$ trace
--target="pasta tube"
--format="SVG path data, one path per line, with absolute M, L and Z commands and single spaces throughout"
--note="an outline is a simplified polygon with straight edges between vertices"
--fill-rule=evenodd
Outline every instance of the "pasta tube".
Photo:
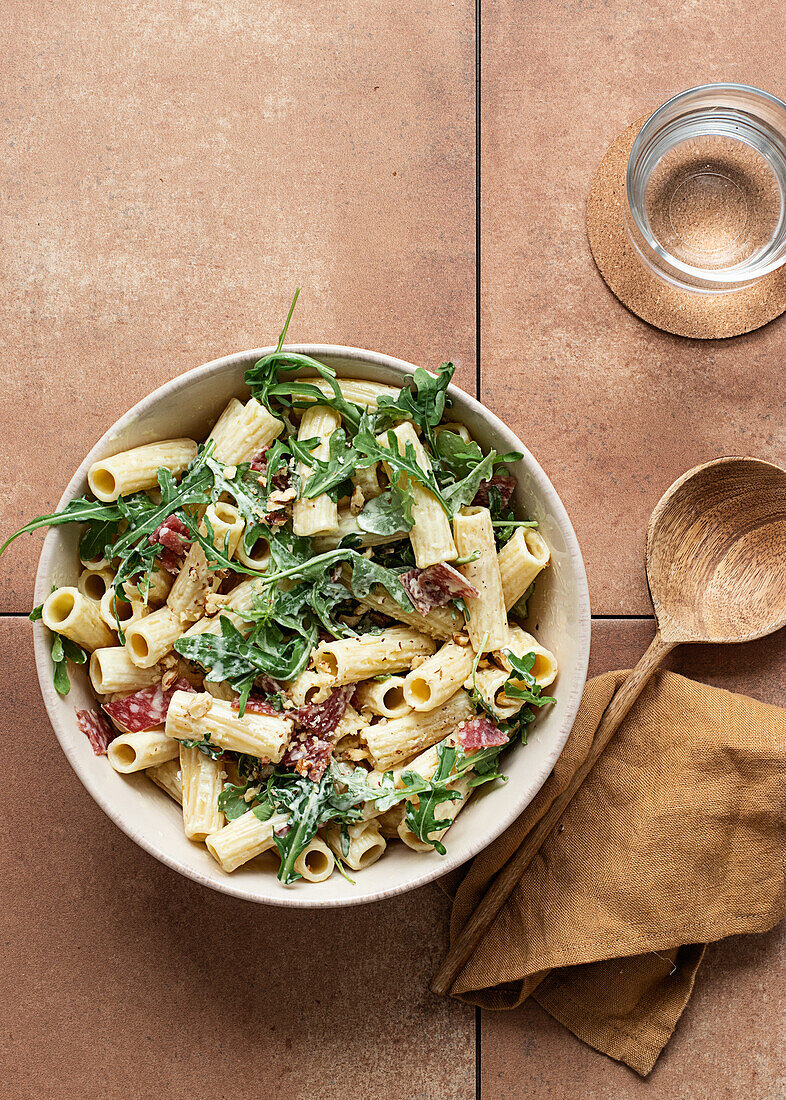
M 460 723 L 474 716 L 475 710 L 465 691 L 459 690 L 451 699 L 440 707 L 428 712 L 415 712 L 402 718 L 384 721 L 368 726 L 363 733 L 375 768 L 383 772 L 423 751 L 453 732 Z
M 275 763 L 280 761 L 292 732 L 292 721 L 286 718 L 247 711 L 242 718 L 229 702 L 215 698 L 208 693 L 195 694 L 176 690 L 171 700 L 166 720 L 166 734 L 179 740 L 208 740 L 212 747 L 245 753 Z
M 475 659 L 475 654 L 470 644 L 460 645 L 449 641 L 414 670 L 408 674 L 404 681 L 403 695 L 409 706 L 418 711 L 430 711 L 450 699 L 463 684 L 470 673 Z
M 125 632 L 126 628 L 143 617 L 148 613 L 148 609 L 138 596 L 132 596 L 127 600 L 119 599 L 114 589 L 110 587 L 104 594 L 100 602 L 100 614 L 106 625 L 112 630 L 119 629 Z
M 81 594 L 99 604 L 107 591 L 111 588 L 114 577 L 113 573 L 108 567 L 97 569 L 85 568 L 81 573 L 77 583 L 77 588 Z
M 250 809 L 247 812 L 206 838 L 206 845 L 210 853 L 217 861 L 225 872 L 229 873 L 264 852 L 275 847 L 274 830 L 286 826 L 289 815 L 277 813 L 262 823 Z
M 360 540 L 360 546 L 365 547 L 380 545 L 402 540 L 408 537 L 408 532 L 396 533 L 392 535 L 383 535 L 367 532 L 361 529 L 356 518 L 349 509 L 338 509 L 337 525 L 331 533 L 319 536 L 314 539 L 314 547 L 319 553 L 336 548 L 341 539 L 351 534 L 357 536 Z
M 132 662 L 127 647 L 114 645 L 109 647 L 97 649 L 92 653 L 89 666 L 89 673 L 92 684 L 96 692 L 102 695 L 106 695 L 118 692 L 133 692 L 156 683 L 161 680 L 162 670 L 157 665 L 142 669 Z
M 301 875 L 304 880 L 311 882 L 325 881 L 332 874 L 335 864 L 335 859 L 331 850 L 320 837 L 315 836 L 305 847 L 293 864 L 294 871 Z
M 550 553 L 548 545 L 537 531 L 527 528 L 519 528 L 499 552 L 498 560 L 504 595 L 505 605 L 508 610 L 518 601 L 549 561 Z
M 326 493 L 310 499 L 301 498 L 295 501 L 293 508 L 293 531 L 296 536 L 324 535 L 335 530 L 338 524 L 338 506 Z M 302 417 L 298 432 L 298 441 L 319 437 L 320 443 L 310 452 L 316 459 L 327 461 L 330 456 L 330 437 L 340 425 L 341 419 L 338 413 L 330 407 L 315 405 L 306 409 Z M 303 463 L 299 463 L 297 470 L 302 486 L 306 484 L 312 469 Z
M 145 445 L 93 462 L 88 472 L 88 483 L 91 491 L 98 500 L 108 502 L 116 500 L 118 496 L 124 496 L 142 490 L 158 488 L 158 468 L 165 467 L 176 477 L 183 473 L 198 451 L 195 440 L 180 438 Z
M 224 825 L 224 814 L 218 808 L 218 798 L 223 788 L 225 773 L 219 761 L 212 759 L 196 748 L 189 748 L 180 744 L 180 763 L 184 830 L 187 837 L 201 842 Z
M 438 820 L 445 820 L 452 824 L 456 816 L 467 802 L 472 790 L 469 784 L 469 776 L 463 776 L 452 785 L 452 789 L 456 791 L 462 796 L 458 799 L 442 801 L 435 809 L 435 815 Z M 404 844 L 416 851 L 423 852 L 432 850 L 435 842 L 439 842 L 444 836 L 450 825 L 429 834 L 429 843 L 422 841 L 408 826 L 405 819 L 401 820 L 397 830 L 399 837 Z
M 502 719 L 509 719 L 521 709 L 523 702 L 508 697 L 504 692 L 503 688 L 509 677 L 508 670 L 496 668 L 489 668 L 477 671 L 474 684 L 469 679 L 466 684 L 467 688 L 476 687 L 490 709 Z
M 175 757 L 165 763 L 151 767 L 145 771 L 150 780 L 166 793 L 175 801 L 182 805 L 182 781 L 179 757 Z
M 126 644 L 132 662 L 139 668 L 149 668 L 158 663 L 172 648 L 175 642 L 183 633 L 183 625 L 179 616 L 167 605 L 130 624 L 125 634 Z
M 344 839 L 341 828 L 333 825 L 326 830 L 326 841 L 335 854 L 352 870 L 359 871 L 371 865 L 383 855 L 386 848 L 386 841 L 380 834 L 378 822 L 373 819 L 346 826 L 347 852 L 344 851 Z
M 42 619 L 47 628 L 66 637 L 88 651 L 115 645 L 115 637 L 101 617 L 99 605 L 79 592 L 76 587 L 63 587 L 52 592 L 42 606 Z
M 448 606 L 436 608 L 424 615 L 415 610 L 409 611 L 402 610 L 393 598 L 378 586 L 366 596 L 357 599 L 358 604 L 363 608 L 380 612 L 407 624 L 418 632 L 439 639 L 447 639 L 465 630 L 466 626 L 463 616 L 453 607 Z
M 438 563 L 455 559 L 457 552 L 448 518 L 433 493 L 418 481 L 406 475 L 400 475 L 386 466 L 390 481 L 403 480 L 410 490 L 414 499 L 412 510 L 414 524 L 409 533 L 417 567 L 422 569 Z M 398 442 L 399 453 L 403 454 L 410 443 L 414 450 L 417 463 L 425 471 L 430 470 L 430 461 L 411 423 L 407 421 L 392 430 Z M 387 434 L 378 438 L 383 446 L 389 446 Z
M 162 730 L 150 730 L 143 732 L 124 734 L 114 739 L 109 745 L 107 752 L 108 759 L 113 768 L 120 773 L 127 774 L 149 768 L 154 765 L 163 763 L 179 757 L 180 745 Z
M 368 407 L 376 406 L 378 397 L 384 395 L 396 398 L 399 392 L 395 387 L 384 384 L 358 379 L 342 379 L 337 380 L 342 394 L 346 399 L 356 404 Z M 302 379 L 315 387 L 326 396 L 333 396 L 333 389 L 325 379 L 318 378 Z M 298 396 L 298 400 L 307 400 L 310 398 Z
M 242 462 L 250 461 L 262 448 L 274 441 L 284 428 L 283 422 L 270 414 L 256 399 L 252 397 L 244 406 L 237 398 L 232 398 L 210 433 L 208 440 L 213 442 L 213 457 L 223 463 L 236 465 Z
M 212 528 L 214 537 L 213 542 L 215 546 L 223 551 L 229 559 L 235 556 L 241 538 L 243 534 L 245 523 L 237 507 L 227 503 L 220 501 L 208 506 L 205 512 L 204 521 L 205 534 L 207 530 L 207 521 Z
M 412 711 L 412 706 L 405 698 L 404 691 L 405 679 L 400 676 L 391 676 L 383 681 L 368 680 L 359 685 L 356 694 L 362 708 L 369 710 L 374 714 L 390 718 L 402 717 Z
M 454 519 L 454 532 L 459 553 L 463 558 L 479 552 L 479 558 L 460 567 L 460 572 L 478 591 L 478 597 L 467 597 L 466 604 L 469 614 L 467 629 L 473 647 L 477 653 L 483 653 L 500 648 L 507 641 L 508 629 L 506 609 L 491 516 L 488 508 L 463 508 Z
M 550 686 L 556 678 L 558 671 L 558 665 L 555 655 L 549 650 L 544 647 L 530 634 L 517 626 L 510 627 L 507 643 L 499 653 L 500 663 L 510 672 L 512 668 L 505 651 L 509 649 L 519 658 L 530 652 L 535 652 L 535 661 L 531 673 L 539 687 L 544 688 Z
M 393 627 L 380 634 L 364 634 L 356 638 L 342 639 L 320 645 L 315 652 L 314 663 L 317 672 L 324 673 L 336 686 L 361 681 L 385 672 L 394 672 L 409 668 L 414 658 L 428 655 L 434 651 L 435 646 L 433 640 L 406 627 Z

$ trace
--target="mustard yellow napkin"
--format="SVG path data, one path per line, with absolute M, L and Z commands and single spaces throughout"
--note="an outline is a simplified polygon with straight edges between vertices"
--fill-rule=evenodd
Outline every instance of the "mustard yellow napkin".
M 582 1040 L 646 1076 L 667 1042 L 689 998 L 706 943 L 736 934 L 766 931 L 784 914 L 784 761 L 786 757 L 786 711 L 666 672 L 656 673 L 453 986 L 452 995 L 491 1010 L 516 1007 L 530 995 Z M 520 819 L 472 863 L 455 890 L 450 937 L 457 936 L 494 875 L 543 815 L 584 759 L 603 713 L 625 674 L 620 670 L 588 682 L 575 726 L 550 778 Z

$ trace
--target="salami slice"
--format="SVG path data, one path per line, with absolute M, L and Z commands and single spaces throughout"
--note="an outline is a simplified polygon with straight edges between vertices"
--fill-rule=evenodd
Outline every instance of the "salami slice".
M 311 734 L 305 740 L 292 742 L 280 762 L 285 766 L 292 767 L 300 774 L 307 777 L 317 784 L 321 780 L 330 762 L 333 750 L 333 743 L 329 740 Z
M 114 724 L 129 734 L 154 728 L 165 723 L 171 698 L 177 690 L 192 692 L 196 691 L 187 680 L 180 678 L 165 692 L 159 684 L 144 688 L 132 694 L 105 704 L 103 708 Z
M 424 570 L 414 569 L 401 575 L 399 580 L 411 598 L 416 608 L 422 615 L 438 607 L 444 606 L 456 598 L 472 598 L 478 596 L 478 591 L 458 570 L 446 563 L 439 563 Z
M 159 555 L 158 560 L 162 568 L 171 573 L 179 572 L 192 541 L 188 529 L 180 518 L 172 514 L 164 520 L 147 538 L 150 545 L 160 544 L 163 548 Z
M 245 712 L 264 714 L 275 716 L 281 714 L 273 706 L 259 695 L 252 692 L 247 700 L 245 708 Z M 240 707 L 240 699 L 237 695 L 230 704 L 232 708 L 239 711 Z
M 320 703 L 307 704 L 290 712 L 290 716 L 294 719 L 296 727 L 322 738 L 326 737 L 335 730 L 342 718 L 356 689 L 356 684 L 348 684 L 335 689 L 327 699 Z
M 95 755 L 105 755 L 109 745 L 117 735 L 100 711 L 94 710 L 77 710 L 75 713 L 80 730 L 87 736 Z
M 513 475 L 497 473 L 487 480 L 481 482 L 472 503 L 474 506 L 489 507 L 492 488 L 498 491 L 501 501 L 501 508 L 507 508 L 518 483 Z
M 484 748 L 502 746 L 508 742 L 508 735 L 497 726 L 486 716 L 479 716 L 460 724 L 457 730 L 459 741 L 463 749 L 472 751 Z

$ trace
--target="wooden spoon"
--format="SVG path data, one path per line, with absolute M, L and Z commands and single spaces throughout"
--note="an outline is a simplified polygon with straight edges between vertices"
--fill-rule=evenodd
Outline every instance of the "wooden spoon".
M 786 625 L 786 470 L 762 460 L 728 456 L 699 466 L 679 478 L 665 493 L 654 510 L 647 531 L 647 577 L 658 626 L 654 641 L 607 706 L 587 757 L 566 788 L 500 871 L 447 955 L 431 984 L 432 991 L 445 996 L 500 910 L 660 663 L 675 646 L 687 642 L 739 643 L 765 636 Z

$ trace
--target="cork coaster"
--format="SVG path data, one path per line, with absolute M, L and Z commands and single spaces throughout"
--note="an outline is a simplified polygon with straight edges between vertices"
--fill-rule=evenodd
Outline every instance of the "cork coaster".
M 626 197 L 625 188 L 628 158 L 635 139 L 649 115 L 644 115 L 628 127 L 607 150 L 594 177 L 588 201 L 587 227 L 590 246 L 596 265 L 609 288 L 626 308 L 653 326 L 677 335 L 699 339 L 710 339 L 731 337 L 757 329 L 786 311 L 786 266 L 766 276 L 750 287 L 717 295 L 692 292 L 673 286 L 648 269 L 637 253 L 629 237 L 625 222 Z

